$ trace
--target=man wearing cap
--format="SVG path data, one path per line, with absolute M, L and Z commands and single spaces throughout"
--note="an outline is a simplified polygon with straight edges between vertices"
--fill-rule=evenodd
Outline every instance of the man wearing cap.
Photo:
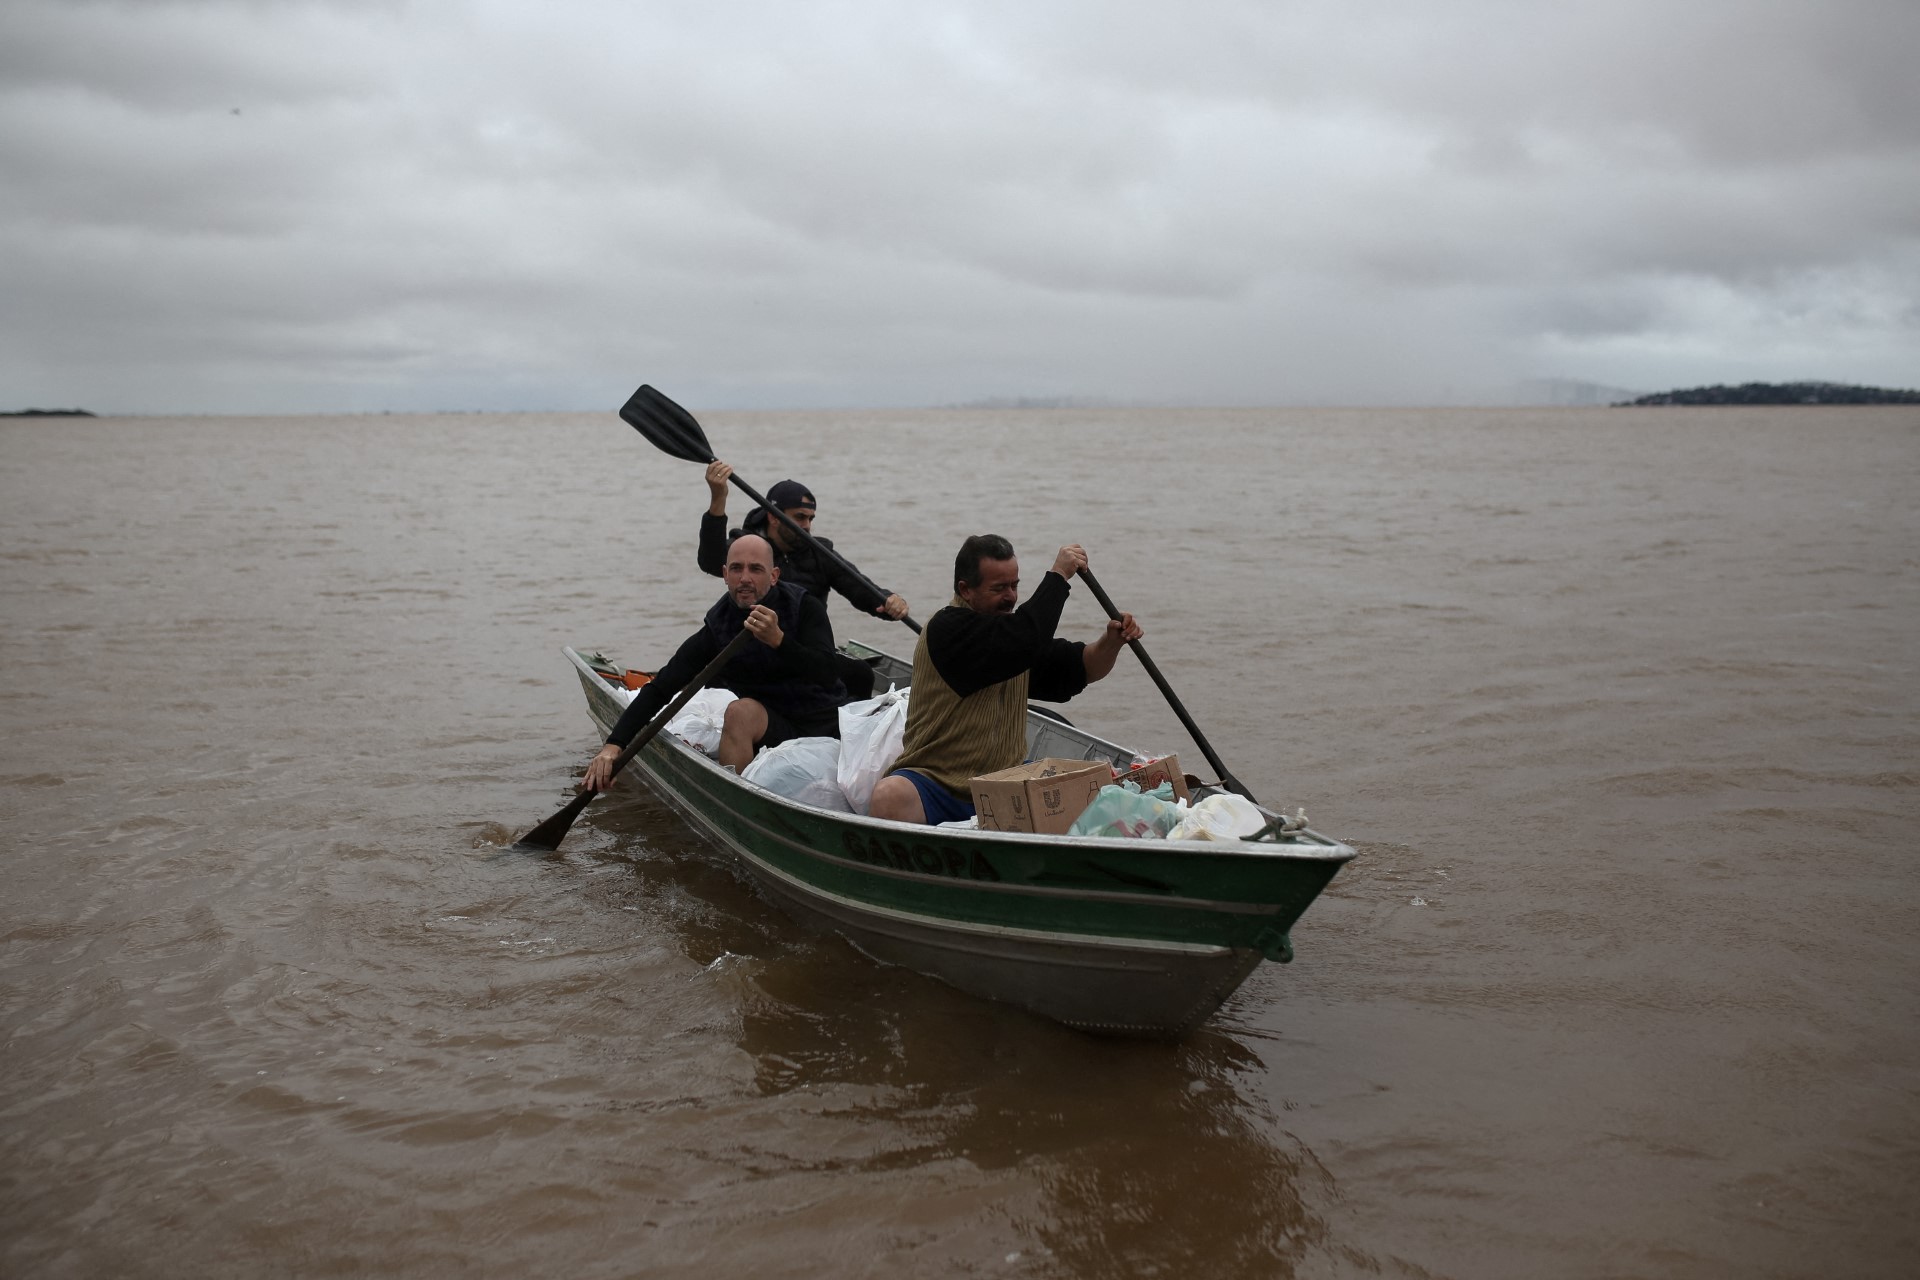
M 1144 634 L 1129 613 L 1111 621 L 1092 643 L 1069 642 L 1054 636 L 1070 590 L 1068 579 L 1089 563 L 1080 545 L 1064 546 L 1026 604 L 1019 604 L 1019 566 L 1012 546 L 1005 538 L 988 534 L 967 538 L 955 560 L 955 598 L 929 621 L 916 647 L 902 754 L 872 793 L 869 816 L 911 823 L 936 823 L 973 817 L 971 778 L 1017 765 L 1026 757 L 1027 698 L 1064 702 L 1112 671 L 1122 646 Z
M 768 514 L 767 510 L 756 505 L 738 528 L 729 529 L 726 506 L 731 465 L 717 459 L 706 468 L 711 504 L 701 523 L 697 559 L 699 568 L 710 575 L 722 575 L 730 538 L 744 532 L 761 535 L 770 541 L 781 580 L 800 588 L 826 607 L 829 591 L 837 591 L 861 611 L 893 620 L 906 616 L 910 607 L 898 594 L 875 590 Z M 811 491 L 799 482 L 788 478 L 772 486 L 765 497 L 809 533 L 818 507 Z M 871 696 L 873 677 L 870 667 L 839 654 L 840 673 L 854 700 Z M 831 549 L 832 542 L 816 535 L 815 541 Z
M 710 687 L 727 688 L 739 696 L 726 709 L 717 757 L 720 763 L 741 770 L 761 746 L 773 747 L 793 737 L 839 737 L 838 708 L 847 698 L 838 676 L 832 629 L 820 600 L 781 580 L 770 543 L 756 534 L 741 534 L 724 551 L 722 572 L 728 591 L 707 613 L 700 630 L 686 640 L 655 678 L 642 687 L 588 767 L 582 786 L 589 791 L 602 791 L 610 784 L 612 764 L 632 738 L 744 629 L 755 637 L 725 665 Z

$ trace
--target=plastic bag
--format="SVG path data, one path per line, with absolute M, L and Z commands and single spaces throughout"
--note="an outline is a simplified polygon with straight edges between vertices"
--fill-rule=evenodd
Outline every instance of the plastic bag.
M 1131 781 L 1104 786 L 1068 830 L 1067 835 L 1140 838 L 1163 838 L 1182 817 L 1182 808 L 1176 804 L 1171 783 L 1164 782 L 1152 792 L 1144 792 Z
M 1196 802 L 1168 834 L 1170 840 L 1237 840 L 1252 836 L 1268 823 L 1269 819 L 1251 802 L 1236 794 L 1222 792 Z
M 886 693 L 867 700 L 847 704 L 839 708 L 841 750 L 838 769 L 838 782 L 854 812 L 867 814 L 873 789 L 901 754 L 910 690 L 890 688 Z
M 814 807 L 851 813 L 851 807 L 837 780 L 837 770 L 841 752 L 841 742 L 829 737 L 809 737 L 790 740 L 762 751 L 743 769 L 742 778 L 777 794 Z
M 738 696 L 729 690 L 714 688 L 703 688 L 691 698 L 678 715 L 666 725 L 665 729 L 711 756 L 720 744 L 726 707 Z

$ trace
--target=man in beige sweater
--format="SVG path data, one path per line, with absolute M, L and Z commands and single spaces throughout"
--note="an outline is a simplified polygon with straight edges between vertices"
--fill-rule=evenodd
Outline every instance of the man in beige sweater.
M 968 537 L 955 560 L 955 598 L 929 621 L 917 644 L 902 756 L 875 788 L 868 812 L 875 817 L 918 824 L 962 820 L 973 815 L 970 779 L 1020 763 L 1026 754 L 1027 698 L 1063 702 L 1111 672 L 1122 646 L 1144 634 L 1129 613 L 1108 622 L 1102 634 L 1089 644 L 1055 638 L 1072 575 L 1089 563 L 1080 545 L 1063 546 L 1030 600 L 1019 605 L 1019 567 L 1011 543 L 995 534 Z

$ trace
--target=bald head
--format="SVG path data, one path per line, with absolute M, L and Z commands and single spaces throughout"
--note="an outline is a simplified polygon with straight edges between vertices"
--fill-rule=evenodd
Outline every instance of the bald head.
M 772 565 L 773 552 L 768 539 L 758 534 L 741 532 L 728 545 L 727 558 L 729 563 L 738 555 L 759 556 L 764 564 Z
M 733 539 L 728 548 L 723 575 L 729 594 L 737 608 L 748 609 L 762 601 L 779 578 L 779 570 L 775 566 L 773 549 L 767 538 L 754 534 L 743 533 Z

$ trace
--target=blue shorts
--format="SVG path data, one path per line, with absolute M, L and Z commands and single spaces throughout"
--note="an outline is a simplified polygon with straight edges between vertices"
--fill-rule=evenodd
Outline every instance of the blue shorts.
M 895 771 L 887 776 L 904 778 L 913 784 L 920 796 L 927 823 L 931 825 L 951 821 L 961 821 L 975 816 L 975 807 L 971 802 L 958 799 L 944 787 L 929 777 L 914 770 L 909 769 Z

